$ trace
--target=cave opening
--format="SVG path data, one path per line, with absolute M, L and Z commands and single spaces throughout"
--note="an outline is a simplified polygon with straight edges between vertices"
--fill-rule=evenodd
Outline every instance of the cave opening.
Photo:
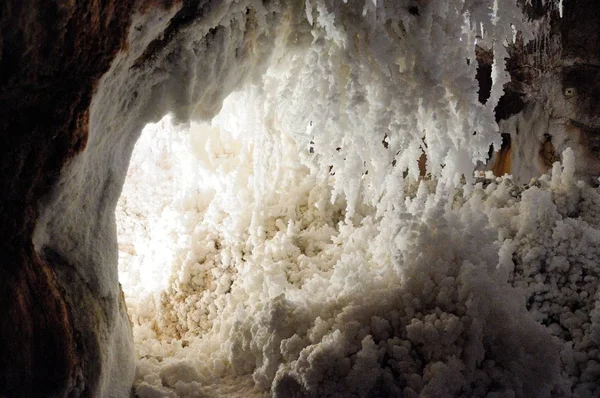
M 119 277 L 132 323 L 138 370 L 136 390 L 141 396 L 152 391 L 185 393 L 187 387 L 180 386 L 182 372 L 191 372 L 194 389 L 217 394 L 255 394 L 268 387 L 266 378 L 259 383 L 252 376 L 256 353 L 254 349 L 232 356 L 240 347 L 239 329 L 252 327 L 248 317 L 261 312 L 275 300 L 303 305 L 309 294 L 330 277 L 338 254 L 332 256 L 331 249 L 340 250 L 342 242 L 336 241 L 346 210 L 346 201 L 332 196 L 334 176 L 329 165 L 325 174 L 319 164 L 322 148 L 315 148 L 312 128 L 323 120 L 303 113 L 309 97 L 299 97 L 291 90 L 288 101 L 281 101 L 281 87 L 287 85 L 292 71 L 310 67 L 303 63 L 307 55 L 305 50 L 289 60 L 277 59 L 265 72 L 259 84 L 249 83 L 225 97 L 219 111 L 209 120 L 177 121 L 173 113 L 145 126 L 133 150 L 124 184 L 115 212 L 119 250 Z M 304 123 L 302 133 L 290 131 L 289 114 Z M 172 372 L 169 379 L 162 376 L 164 372 Z M 298 83 L 293 89 L 303 89 Z
M 291 200 L 285 186 L 297 172 L 288 172 L 290 167 L 302 169 L 297 146 L 289 138 L 285 140 L 281 131 L 264 120 L 259 106 L 251 106 L 265 99 L 258 98 L 255 88 L 249 87 L 229 95 L 224 101 L 220 112 L 209 121 L 176 122 L 170 113 L 157 122 L 146 125 L 133 151 L 123 189 L 115 211 L 119 249 L 119 277 L 136 333 L 155 333 L 157 340 L 166 341 L 194 338 L 208 332 L 220 314 L 224 294 L 231 292 L 238 273 L 250 259 L 249 228 L 257 228 L 256 209 L 265 206 L 266 218 L 279 217 L 271 206 L 297 208 L 299 200 Z M 269 222 L 260 224 L 267 236 L 274 235 Z M 269 145 L 268 155 L 257 147 Z M 214 307 L 219 297 L 219 308 Z M 254 264 L 245 267 L 257 268 Z

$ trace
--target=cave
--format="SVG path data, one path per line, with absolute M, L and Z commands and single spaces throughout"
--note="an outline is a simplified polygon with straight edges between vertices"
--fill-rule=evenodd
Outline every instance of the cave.
M 0 396 L 189 397 L 207 396 L 344 397 L 584 397 L 600 395 L 600 116 L 600 6 L 593 0 L 444 1 L 440 0 L 291 0 L 150 0 L 97 2 L 9 0 L 0 5 L 0 124 L 2 135 L 0 222 L 2 262 L 0 296 Z

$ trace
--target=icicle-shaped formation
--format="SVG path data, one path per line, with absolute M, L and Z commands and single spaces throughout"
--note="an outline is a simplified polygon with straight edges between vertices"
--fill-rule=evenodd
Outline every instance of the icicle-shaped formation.
M 513 39 L 515 29 L 522 30 L 529 37 L 521 11 L 514 1 L 437 1 L 417 2 L 408 0 L 391 2 L 351 1 L 345 4 L 323 0 L 306 0 L 306 14 L 311 25 L 312 47 L 294 54 L 293 72 L 289 76 L 281 75 L 277 97 L 285 99 L 272 108 L 283 129 L 291 132 L 300 147 L 312 147 L 314 151 L 312 162 L 323 177 L 335 172 L 335 192 L 347 198 L 350 217 L 359 201 L 376 204 L 387 190 L 386 185 L 406 171 L 413 177 L 420 175 L 417 160 L 425 152 L 428 172 L 446 183 L 456 183 L 463 174 L 469 179 L 476 161 L 484 161 L 491 142 L 498 145 L 493 110 L 509 77 L 504 67 L 505 44 Z M 493 46 L 495 54 L 491 100 L 484 106 L 477 101 L 478 84 L 475 78 L 474 45 L 476 35 L 484 36 Z M 291 56 L 288 47 L 279 52 L 279 62 Z M 297 104 L 303 98 L 312 98 L 293 108 L 290 112 L 289 103 Z

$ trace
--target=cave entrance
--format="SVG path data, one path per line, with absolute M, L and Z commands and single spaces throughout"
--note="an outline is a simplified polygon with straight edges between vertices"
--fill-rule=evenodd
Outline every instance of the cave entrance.
M 235 238 L 243 235 L 247 226 L 238 220 L 245 210 L 244 198 L 252 196 L 248 183 L 253 172 L 251 139 L 254 126 L 240 119 L 254 116 L 240 111 L 238 102 L 244 97 L 244 93 L 234 93 L 224 104 L 223 111 L 209 122 L 176 123 L 170 113 L 160 120 L 145 127 L 134 149 L 123 189 L 116 211 L 119 251 L 119 279 L 123 289 L 135 332 L 142 332 L 143 337 L 169 341 L 191 335 L 201 335 L 210 328 L 217 311 L 213 304 L 219 295 L 229 290 L 236 275 L 231 250 L 239 251 L 241 242 Z M 134 332 L 136 339 L 143 338 Z
M 284 292 L 293 294 L 304 282 L 325 269 L 308 270 L 307 259 L 323 268 L 332 268 L 336 258 L 316 261 L 336 233 L 346 204 L 341 200 L 331 203 L 331 189 L 327 184 L 331 174 L 321 181 L 314 175 L 315 148 L 297 141 L 280 121 L 279 112 L 273 108 L 265 110 L 269 95 L 255 86 L 248 85 L 226 97 L 219 113 L 209 121 L 177 122 L 171 114 L 145 127 L 134 149 L 116 213 L 119 253 L 119 276 L 132 324 L 138 367 L 136 386 L 138 392 L 147 387 L 167 394 L 179 388 L 166 380 L 147 381 L 147 377 L 154 378 L 175 362 L 179 368 L 189 366 L 194 377 L 214 385 L 209 378 L 237 375 L 236 388 L 255 387 L 252 377 L 254 354 L 250 351 L 231 359 L 236 323 L 258 311 L 265 303 Z M 180 370 L 173 383 L 182 378 Z

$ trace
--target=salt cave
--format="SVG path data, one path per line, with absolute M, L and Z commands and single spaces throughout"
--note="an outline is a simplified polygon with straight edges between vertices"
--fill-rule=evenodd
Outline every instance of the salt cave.
M 600 101 L 600 6 L 593 0 L 394 0 L 155 0 L 84 2 L 9 0 L 0 5 L 0 120 L 3 136 L 1 217 L 2 257 L 0 299 L 0 396 L 190 397 L 253 396 L 298 397 L 591 397 L 600 395 L 600 151 L 598 105 Z

